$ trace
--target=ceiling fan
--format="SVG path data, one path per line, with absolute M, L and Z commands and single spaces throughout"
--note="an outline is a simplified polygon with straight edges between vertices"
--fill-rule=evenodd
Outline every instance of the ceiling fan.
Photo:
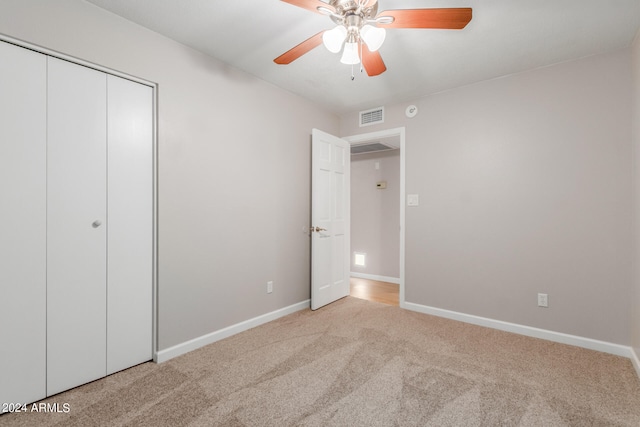
M 321 14 L 329 16 L 337 26 L 330 30 L 321 31 L 273 60 L 278 64 L 289 64 L 322 43 L 330 52 L 337 53 L 343 50 L 341 62 L 350 65 L 361 63 L 369 76 L 376 76 L 387 70 L 378 50 L 384 41 L 386 33 L 384 28 L 453 29 L 462 29 L 470 22 L 472 15 L 472 8 L 446 8 L 389 10 L 378 13 L 378 0 L 330 0 L 326 2 L 319 0 L 281 0 L 287 3 Z

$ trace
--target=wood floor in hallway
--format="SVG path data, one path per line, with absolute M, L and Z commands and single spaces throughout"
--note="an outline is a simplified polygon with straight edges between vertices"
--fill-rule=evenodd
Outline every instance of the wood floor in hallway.
M 358 298 L 378 302 L 395 306 L 399 306 L 399 285 L 391 283 L 365 279 L 350 277 L 350 296 Z

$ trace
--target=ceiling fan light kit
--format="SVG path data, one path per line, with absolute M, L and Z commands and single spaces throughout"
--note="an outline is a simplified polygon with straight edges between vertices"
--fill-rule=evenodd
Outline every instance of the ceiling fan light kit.
M 352 37 L 345 43 L 343 53 L 340 62 L 348 65 L 352 65 L 360 63 L 360 57 L 358 51 L 358 42 Z
M 360 33 L 361 38 L 367 45 L 370 51 L 377 51 L 382 45 L 386 37 L 386 31 L 384 28 L 380 28 L 367 24 L 361 28 Z
M 361 63 L 369 76 L 381 75 L 387 68 L 378 51 L 384 42 L 386 35 L 385 28 L 412 28 L 463 29 L 472 18 L 472 8 L 410 9 L 378 12 L 378 0 L 330 0 L 326 2 L 319 0 L 280 0 L 282 1 L 317 13 L 329 16 L 337 26 L 332 29 L 321 32 L 300 43 L 274 60 L 278 64 L 289 64 L 322 43 L 331 53 L 343 52 L 340 62 L 350 65 Z
M 337 25 L 334 29 L 324 32 L 322 37 L 324 46 L 332 53 L 338 53 L 342 49 L 342 45 L 345 40 L 347 35 L 347 31 L 345 27 L 341 25 Z

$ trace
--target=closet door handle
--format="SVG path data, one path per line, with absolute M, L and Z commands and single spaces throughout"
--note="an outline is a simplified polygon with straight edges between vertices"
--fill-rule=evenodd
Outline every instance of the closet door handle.
M 96 220 L 92 223 L 92 227 L 95 228 L 99 228 L 102 223 L 102 221 L 100 220 Z

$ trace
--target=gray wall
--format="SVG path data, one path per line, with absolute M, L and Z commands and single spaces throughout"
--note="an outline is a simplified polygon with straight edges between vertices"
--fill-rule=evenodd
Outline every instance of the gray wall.
M 630 343 L 632 221 L 631 112 L 631 73 L 629 49 L 471 85 L 385 108 L 385 124 L 373 126 L 367 132 L 406 125 L 406 192 L 420 195 L 420 206 L 406 208 L 406 301 L 414 303 L 626 345 Z M 356 112 L 343 116 L 341 135 L 358 134 Z M 537 292 L 549 293 L 549 309 L 537 308 Z M 420 108 L 416 118 L 405 118 L 405 107 L 412 102 Z
M 399 278 L 400 234 L 399 230 L 400 218 L 399 200 L 400 196 L 400 160 L 399 149 L 385 152 L 354 155 L 351 159 L 351 272 L 395 278 Z M 366 267 L 354 265 L 353 252 L 359 252 L 366 253 Z M 375 184 L 380 181 L 387 181 L 387 189 L 377 189 Z M 377 162 L 379 169 L 374 168 Z
M 159 83 L 159 348 L 163 349 L 309 298 L 309 238 L 301 229 L 310 224 L 310 130 L 315 127 L 337 134 L 339 123 L 337 116 L 318 108 L 309 102 L 246 74 L 230 68 L 222 63 L 80 0 L 3 0 L 0 4 L 0 33 Z M 274 294 L 266 294 L 267 280 L 274 280 Z
M 461 88 L 412 101 L 421 109 L 416 119 L 404 118 L 405 104 L 386 107 L 386 124 L 367 128 L 367 132 L 401 126 L 407 126 L 407 193 L 420 193 L 421 207 L 407 208 L 406 297 L 411 302 L 623 344 L 640 347 L 640 278 L 637 273 L 632 288 L 632 182 L 640 188 L 639 178 L 632 180 L 631 86 L 638 106 L 640 77 L 636 66 L 632 80 L 630 52 L 623 50 Z M 0 32 L 159 83 L 159 344 L 162 349 L 309 298 L 309 240 L 301 227 L 309 225 L 309 132 L 313 126 L 342 136 L 360 133 L 355 114 L 344 116 L 342 129 L 338 118 L 302 99 L 80 0 L 2 0 L 0 7 Z M 536 308 L 536 292 L 549 292 L 550 309 Z M 638 108 L 634 116 L 636 150 L 640 146 Z M 265 294 L 265 281 L 275 280 L 274 294 Z M 633 49 L 635 65 L 640 55 L 637 42 Z
M 633 103 L 633 113 L 632 117 L 633 133 L 634 165 L 633 188 L 634 203 L 633 226 L 634 245 L 633 258 L 634 269 L 632 302 L 633 314 L 631 326 L 631 343 L 637 356 L 640 357 L 640 221 L 639 217 L 640 213 L 640 173 L 639 169 L 640 165 L 640 33 L 638 33 L 632 48 L 632 61 L 633 83 L 632 89 Z

